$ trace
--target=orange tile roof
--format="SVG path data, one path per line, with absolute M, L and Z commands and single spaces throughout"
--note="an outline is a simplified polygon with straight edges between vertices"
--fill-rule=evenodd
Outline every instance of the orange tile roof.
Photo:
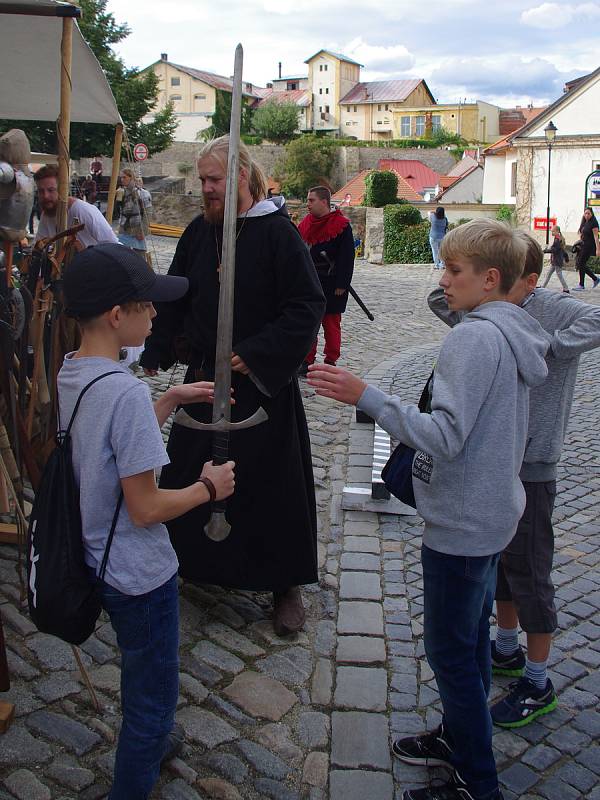
M 342 203 L 345 198 L 348 193 L 350 197 L 349 206 L 358 206 L 362 204 L 365 192 L 365 178 L 374 170 L 363 170 L 332 196 L 332 200 L 336 203 Z M 398 179 L 398 186 L 397 197 L 412 202 L 422 202 L 423 199 L 401 175 L 397 175 Z
M 447 188 L 457 181 L 461 176 L 454 176 L 448 175 L 446 176 L 440 176 L 439 181 L 439 186 L 442 190 Z

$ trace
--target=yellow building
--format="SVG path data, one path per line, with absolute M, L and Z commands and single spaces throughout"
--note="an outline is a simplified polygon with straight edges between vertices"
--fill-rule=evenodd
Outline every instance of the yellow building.
M 499 126 L 499 108 L 483 101 L 465 104 L 425 104 L 414 104 L 409 100 L 401 106 L 394 106 L 391 114 L 393 134 L 390 138 L 398 139 L 407 138 L 418 138 L 428 135 L 428 131 L 434 132 L 440 128 L 460 135 L 468 141 L 487 143 L 494 142 L 500 137 Z
M 409 79 L 356 83 L 342 98 L 340 104 L 340 136 L 369 141 L 373 140 L 399 138 L 394 136 L 394 117 L 396 110 L 402 108 L 406 105 L 412 108 L 416 106 L 430 107 L 435 105 L 435 101 L 425 81 L 421 79 Z
M 341 54 L 322 49 L 305 61 L 309 68 L 308 81 L 309 90 L 312 94 L 312 123 L 314 131 L 326 131 L 338 134 L 340 129 L 340 100 L 360 81 L 360 69 L 362 65 Z
M 226 77 L 176 64 L 168 61 L 167 53 L 162 53 L 160 60 L 147 67 L 144 71 L 153 70 L 159 81 L 158 100 L 154 112 L 163 110 L 168 102 L 172 103 L 178 126 L 175 136 L 175 141 L 196 141 L 198 133 L 210 126 L 212 116 L 215 112 L 217 91 L 232 92 L 232 80 Z M 251 83 L 245 83 L 243 94 L 253 102 L 259 99 Z M 145 122 L 152 121 L 151 116 L 145 120 Z

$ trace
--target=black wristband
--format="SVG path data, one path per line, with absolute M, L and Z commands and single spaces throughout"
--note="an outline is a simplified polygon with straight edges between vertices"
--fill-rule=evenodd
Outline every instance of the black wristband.
M 206 487 L 209 493 L 210 502 L 214 503 L 216 499 L 216 489 L 213 483 L 207 476 L 202 476 L 197 479 L 197 482 L 203 483 Z

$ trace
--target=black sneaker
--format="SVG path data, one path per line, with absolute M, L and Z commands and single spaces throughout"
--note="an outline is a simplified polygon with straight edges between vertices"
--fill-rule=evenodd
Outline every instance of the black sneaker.
M 402 796 L 403 800 L 477 800 L 476 796 L 467 789 L 466 785 L 456 771 L 450 780 L 445 784 L 417 789 L 405 790 Z M 503 796 L 499 788 L 497 792 L 490 800 L 503 800 Z
M 497 651 L 495 641 L 491 641 L 491 651 L 492 673 L 496 675 L 502 675 L 512 677 L 520 677 L 524 674 L 525 664 L 525 656 L 520 645 L 517 650 L 512 654 L 508 655 L 503 655 Z
M 409 737 L 395 740 L 392 745 L 392 751 L 395 756 L 406 763 L 414 765 L 420 765 L 428 767 L 443 766 L 452 768 L 450 757 L 452 750 L 444 735 L 443 725 L 442 724 L 432 732 L 415 737 Z
M 520 680 L 510 685 L 508 694 L 501 700 L 491 706 L 490 711 L 494 724 L 504 728 L 517 728 L 528 724 L 537 718 L 554 710 L 557 706 L 557 699 L 552 682 L 548 678 L 545 689 L 540 689 L 526 677 L 522 677 Z

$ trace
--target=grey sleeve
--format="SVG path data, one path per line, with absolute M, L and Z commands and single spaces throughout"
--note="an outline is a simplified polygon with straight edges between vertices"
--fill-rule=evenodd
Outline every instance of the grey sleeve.
M 450 327 L 453 327 L 462 321 L 465 312 L 459 311 L 455 312 L 450 310 L 445 297 L 443 289 L 440 287 L 431 292 L 427 299 L 429 307 L 434 314 L 441 320 Z
M 405 444 L 446 460 L 454 459 L 461 451 L 475 423 L 495 377 L 500 354 L 498 346 L 490 336 L 482 336 L 478 324 L 457 327 L 444 341 L 436 364 L 431 414 L 421 413 L 416 405 L 404 403 L 398 397 L 388 395 L 370 384 L 365 390 L 358 403 L 358 407 L 377 420 L 378 424 L 392 436 Z
M 149 387 L 140 380 L 118 398 L 113 416 L 110 438 L 119 477 L 124 478 L 150 471 L 170 463 L 168 458 L 152 402 Z
M 562 324 L 563 326 L 553 332 L 550 348 L 553 355 L 558 359 L 566 360 L 577 356 L 584 352 L 600 347 L 600 307 L 587 304 L 569 297 L 559 296 L 560 302 L 559 308 L 563 311 L 564 316 Z

